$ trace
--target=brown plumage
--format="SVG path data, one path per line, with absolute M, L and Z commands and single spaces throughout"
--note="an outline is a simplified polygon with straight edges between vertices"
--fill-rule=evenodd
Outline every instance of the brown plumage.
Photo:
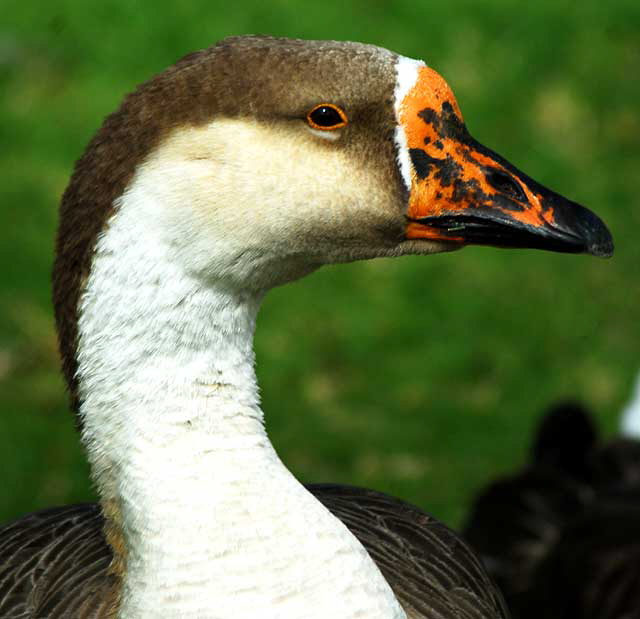
M 378 492 L 347 486 L 319 484 L 307 487 L 327 508 L 344 522 L 366 548 L 391 586 L 410 619 L 503 619 L 509 616 L 501 596 L 487 575 L 477 557 L 459 537 L 446 526 L 416 507 Z M 87 503 L 38 511 L 0 528 L 0 618 L 9 619 L 104 619 L 112 611 L 119 583 L 109 569 L 113 554 L 103 535 L 104 521 L 97 504 Z

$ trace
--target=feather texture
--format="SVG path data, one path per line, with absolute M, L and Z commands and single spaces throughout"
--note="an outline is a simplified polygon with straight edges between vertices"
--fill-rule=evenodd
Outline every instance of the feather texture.
M 502 598 L 474 554 L 458 536 L 440 522 L 416 507 L 378 492 L 340 485 L 312 485 L 307 488 L 331 511 L 342 520 L 366 548 L 391 586 L 410 619 L 500 619 L 509 617 Z M 4 619 L 101 619 L 110 617 L 117 595 L 118 581 L 109 571 L 112 553 L 103 535 L 104 521 L 98 504 L 86 503 L 36 512 L 0 528 L 0 616 Z

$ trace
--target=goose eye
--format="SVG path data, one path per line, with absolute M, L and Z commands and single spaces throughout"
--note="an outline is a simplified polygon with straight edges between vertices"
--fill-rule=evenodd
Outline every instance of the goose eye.
M 307 115 L 307 121 L 310 127 L 321 130 L 334 130 L 345 126 L 348 122 L 347 116 L 343 110 L 334 104 L 323 103 L 316 106 L 309 111 Z

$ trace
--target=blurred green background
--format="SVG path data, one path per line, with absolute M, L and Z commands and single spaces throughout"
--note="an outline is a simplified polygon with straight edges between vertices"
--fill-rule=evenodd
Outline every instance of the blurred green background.
M 270 294 L 260 317 L 257 338 L 258 369 L 270 433 L 285 462 L 302 480 L 347 482 L 375 488 L 409 499 L 450 523 L 458 524 L 474 491 L 488 479 L 522 462 L 534 424 L 549 403 L 570 395 L 591 404 L 606 431 L 613 431 L 640 362 L 639 271 L 640 71 L 640 3 L 636 0 L 525 3 L 505 0 L 430 2 L 407 0 L 227 2 L 185 0 L 170 2 L 60 0 L 54 3 L 0 1 L 0 401 L 0 522 L 43 506 L 88 499 L 93 496 L 59 373 L 50 299 L 50 270 L 57 204 L 74 162 L 95 130 L 126 92 L 182 55 L 231 34 L 255 33 L 371 42 L 426 61 L 445 75 L 456 93 L 473 135 L 545 184 L 596 210 L 610 225 L 617 247 L 614 259 L 471 247 L 459 253 L 330 267 Z

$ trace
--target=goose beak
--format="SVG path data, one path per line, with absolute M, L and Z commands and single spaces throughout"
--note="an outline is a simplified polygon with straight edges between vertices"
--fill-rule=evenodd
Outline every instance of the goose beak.
M 602 220 L 589 210 L 538 184 L 497 154 L 480 144 L 469 135 L 452 92 L 442 77 L 430 68 L 421 67 L 417 82 L 400 105 L 400 122 L 406 134 L 413 171 L 406 230 L 406 239 L 430 239 L 462 245 L 471 244 L 543 249 L 608 257 L 613 253 L 612 237 Z

